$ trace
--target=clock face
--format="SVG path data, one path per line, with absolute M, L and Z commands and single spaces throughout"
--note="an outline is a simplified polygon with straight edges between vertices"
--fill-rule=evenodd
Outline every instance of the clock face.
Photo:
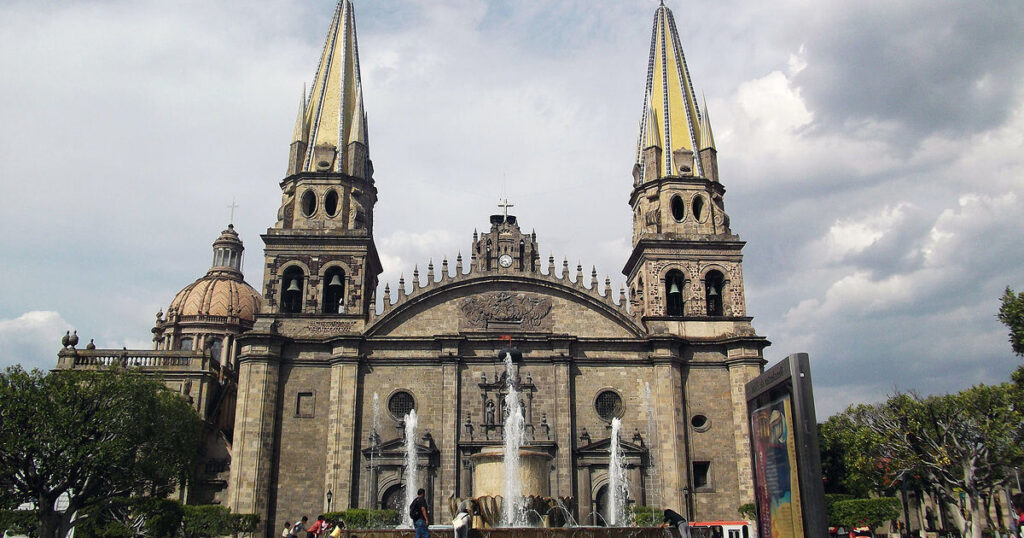
M 507 254 L 503 254 L 505 255 L 500 256 L 498 261 L 501 266 L 506 268 L 511 266 L 513 262 L 513 258 Z

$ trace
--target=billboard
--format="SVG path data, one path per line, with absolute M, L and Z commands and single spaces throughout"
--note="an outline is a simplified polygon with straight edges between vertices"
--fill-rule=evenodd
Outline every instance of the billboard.
M 758 536 L 766 538 L 799 538 L 824 536 L 826 531 L 819 451 L 808 355 L 794 353 L 745 385 L 750 433 L 751 459 L 754 473 L 755 504 L 757 509 Z

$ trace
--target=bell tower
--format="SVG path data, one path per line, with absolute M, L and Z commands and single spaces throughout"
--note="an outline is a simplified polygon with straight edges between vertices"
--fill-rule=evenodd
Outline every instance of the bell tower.
M 646 88 L 633 173 L 633 189 L 629 198 L 633 219 L 633 251 L 623 271 L 628 278 L 633 313 L 647 322 L 662 320 L 722 320 L 746 317 L 741 267 L 743 242 L 731 232 L 729 219 L 724 209 L 725 187 L 719 182 L 716 150 L 706 105 L 698 105 L 672 12 L 663 3 L 655 12 Z M 675 328 L 685 333 L 685 326 L 676 324 Z
M 301 96 L 288 159 L 287 177 L 281 182 L 282 200 L 275 225 L 262 236 L 266 246 L 264 293 L 268 313 L 303 317 L 316 316 L 352 320 L 351 328 L 358 330 L 375 301 L 373 297 L 381 267 L 373 237 L 373 210 L 377 197 L 369 151 L 367 123 L 361 86 L 357 38 L 353 6 L 350 0 L 341 0 L 337 5 L 325 42 L 312 87 Z

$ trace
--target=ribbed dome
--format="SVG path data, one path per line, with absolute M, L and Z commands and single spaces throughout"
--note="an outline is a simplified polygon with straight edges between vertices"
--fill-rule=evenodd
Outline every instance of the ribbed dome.
M 261 295 L 243 280 L 223 272 L 212 272 L 181 290 L 171 302 L 168 313 L 181 318 L 193 316 L 233 316 L 246 321 L 253 321 L 261 303 Z
M 168 319 L 175 317 L 179 319 L 197 316 L 213 316 L 236 317 L 241 321 L 253 322 L 262 301 L 260 294 L 244 281 L 241 271 L 241 263 L 244 246 L 233 226 L 229 225 L 213 243 L 214 253 L 212 266 L 208 273 L 179 292 L 172 301 L 168 310 Z

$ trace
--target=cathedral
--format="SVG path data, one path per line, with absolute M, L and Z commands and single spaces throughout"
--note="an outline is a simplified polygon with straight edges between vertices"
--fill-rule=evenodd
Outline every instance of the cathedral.
M 621 197 L 632 208 L 632 250 L 622 267 L 629 288 L 613 293 L 609 281 L 539 254 L 543 233 L 525 233 L 515 214 L 493 214 L 463 256 L 443 260 L 393 287 L 377 280 L 382 271 L 374 236 L 374 208 L 378 201 L 363 98 L 353 1 L 340 0 L 330 23 L 313 84 L 299 105 L 277 217 L 263 235 L 264 276 L 256 289 L 245 282 L 239 269 L 244 245 L 231 225 L 215 239 L 210 272 L 179 292 L 155 321 L 152 350 L 61 349 L 58 368 L 92 368 L 119 362 L 161 374 L 165 383 L 191 401 L 208 423 L 202 461 L 187 502 L 221 503 L 237 513 L 261 513 L 269 531 L 300 515 L 336 510 L 401 506 L 406 481 L 404 416 L 416 410 L 417 483 L 426 490 L 434 522 L 449 520 L 448 499 L 476 496 L 482 487 L 475 475 L 481 452 L 501 446 L 505 378 L 496 351 L 512 346 L 521 351 L 517 379 L 529 448 L 546 457 L 541 486 L 551 497 L 569 498 L 579 523 L 602 524 L 608 506 L 611 421 L 619 418 L 630 504 L 678 510 L 694 520 L 737 519 L 739 505 L 754 501 L 744 385 L 762 371 L 767 340 L 755 333 L 745 307 L 741 239 L 730 230 L 708 110 L 696 98 L 671 9 L 661 4 L 654 15 L 643 109 L 632 171 L 624 161 Z

